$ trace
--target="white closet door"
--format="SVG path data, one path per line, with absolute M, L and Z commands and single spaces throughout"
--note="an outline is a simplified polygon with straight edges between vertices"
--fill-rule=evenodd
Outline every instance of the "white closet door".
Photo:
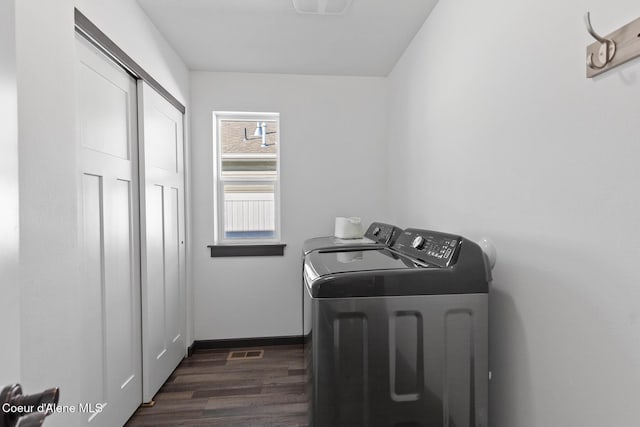
M 81 405 L 90 404 L 79 408 L 85 425 L 110 427 L 123 425 L 141 403 L 142 397 L 140 282 L 137 118 L 136 83 L 126 72 L 103 55 L 79 36 L 77 42 L 78 111 L 79 221 L 83 260 L 82 264 L 83 282 L 78 294 L 84 307 L 83 325 L 85 329 L 82 342 L 78 343 L 85 365 L 85 396 Z
M 143 373 L 143 401 L 149 402 L 186 354 L 185 332 L 186 323 L 185 302 L 185 246 L 183 136 L 183 114 L 144 82 L 138 85 L 141 171 L 142 289 Z

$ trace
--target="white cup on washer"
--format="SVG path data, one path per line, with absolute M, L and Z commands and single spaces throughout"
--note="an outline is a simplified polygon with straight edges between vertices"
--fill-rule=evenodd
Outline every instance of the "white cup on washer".
M 362 223 L 360 217 L 335 217 L 335 229 L 334 233 L 335 237 L 343 239 L 355 239 L 362 238 L 364 234 Z

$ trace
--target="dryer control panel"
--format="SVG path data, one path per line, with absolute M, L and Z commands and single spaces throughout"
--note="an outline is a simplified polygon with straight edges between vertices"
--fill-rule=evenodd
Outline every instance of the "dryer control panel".
M 388 245 L 392 245 L 396 240 L 401 232 L 399 228 L 395 226 L 383 223 L 377 222 L 373 222 L 369 227 L 365 233 L 365 237 L 370 239 L 376 242 L 381 243 Z
M 426 230 L 414 229 L 405 229 L 401 234 L 396 242 L 392 247 L 397 251 L 419 260 L 425 263 L 441 267 L 447 267 L 455 264 L 462 240 L 461 236 L 452 235 L 444 233 Z

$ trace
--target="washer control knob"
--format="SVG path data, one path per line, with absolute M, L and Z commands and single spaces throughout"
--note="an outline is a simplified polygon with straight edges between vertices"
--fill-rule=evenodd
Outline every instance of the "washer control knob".
M 416 249 L 421 249 L 424 245 L 425 241 L 424 237 L 420 236 L 416 236 L 412 243 L 412 247 Z
M 380 233 L 381 229 L 380 227 L 375 227 L 373 231 L 373 235 L 376 236 Z

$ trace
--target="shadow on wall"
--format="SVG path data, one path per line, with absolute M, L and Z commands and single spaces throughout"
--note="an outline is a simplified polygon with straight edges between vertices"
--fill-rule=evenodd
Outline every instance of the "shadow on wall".
M 521 317 L 511 296 L 493 287 L 490 292 L 489 306 L 490 304 L 489 317 L 490 330 L 489 339 L 490 369 L 492 373 L 489 394 L 489 420 L 492 427 L 505 427 L 509 426 L 528 427 L 536 426 L 533 404 L 533 396 L 530 370 L 523 370 L 523 366 L 530 367 L 525 331 Z

